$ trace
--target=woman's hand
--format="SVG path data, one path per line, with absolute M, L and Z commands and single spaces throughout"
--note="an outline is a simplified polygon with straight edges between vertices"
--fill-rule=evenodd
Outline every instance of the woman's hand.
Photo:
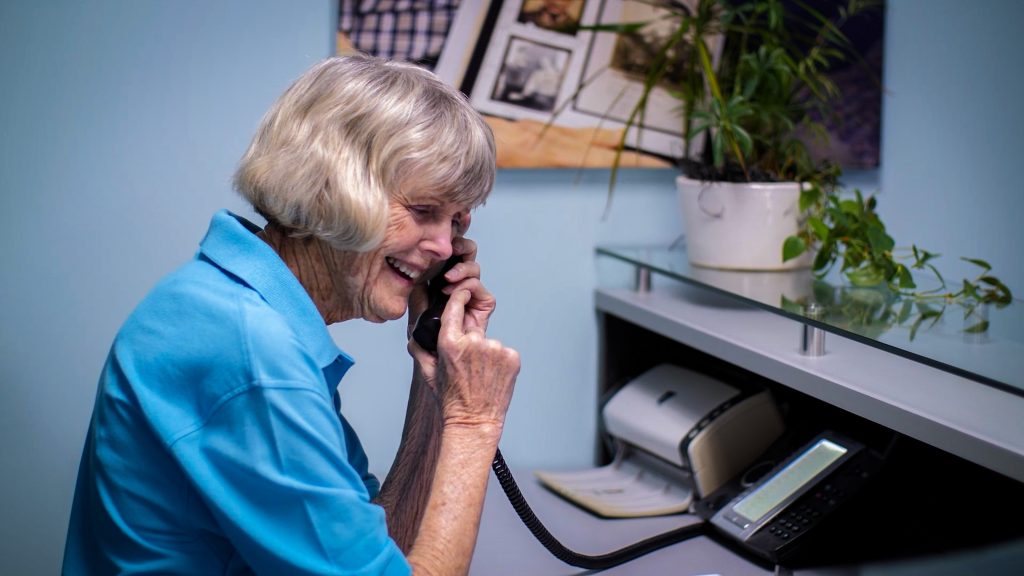
M 519 353 L 495 340 L 486 338 L 483 330 L 469 316 L 469 305 L 474 297 L 469 289 L 459 288 L 452 295 L 442 317 L 442 326 L 438 341 L 437 367 L 434 386 L 440 397 L 444 426 L 483 427 L 500 434 L 520 367 Z
M 413 545 L 406 556 L 415 574 L 466 574 L 478 530 L 491 463 L 502 433 L 506 414 L 520 366 L 519 354 L 495 340 L 487 339 L 482 328 L 471 317 L 470 304 L 474 296 L 470 289 L 457 288 L 452 294 L 442 316 L 437 349 L 436 390 L 440 405 L 440 440 L 430 493 Z
M 462 330 L 478 330 L 485 333 L 491 315 L 496 308 L 496 300 L 480 281 L 480 264 L 476 261 L 477 247 L 475 242 L 467 238 L 459 237 L 452 241 L 453 253 L 462 260 L 444 275 L 448 285 L 443 291 L 450 296 L 455 290 L 464 289 L 469 291 L 471 295 L 470 301 L 465 305 L 462 326 Z M 436 368 L 436 357 L 422 349 L 411 337 L 419 317 L 428 306 L 426 286 L 421 286 L 411 293 L 409 303 L 409 315 L 407 333 L 409 351 L 416 361 L 418 374 L 425 379 L 432 388 L 436 388 L 434 375 Z
M 463 260 L 446 273 L 445 278 L 450 284 L 443 290 L 450 298 L 442 316 L 436 356 L 424 350 L 410 337 L 408 349 L 416 361 L 415 374 L 436 393 L 441 401 L 444 423 L 462 425 L 495 424 L 502 426 L 520 364 L 518 353 L 485 336 L 488 321 L 496 306 L 496 300 L 480 281 L 480 266 L 476 261 L 477 245 L 471 240 L 461 237 L 453 240 L 453 252 Z M 418 315 L 427 307 L 425 290 L 410 299 L 410 336 Z
M 481 269 L 479 264 L 476 260 L 477 252 L 477 245 L 473 240 L 461 236 L 453 241 L 453 253 L 460 256 L 462 261 L 456 265 L 444 275 L 449 284 L 443 291 L 450 296 L 457 290 L 462 289 L 470 290 L 471 298 L 465 307 L 464 329 L 477 328 L 485 332 L 488 324 L 489 318 L 496 308 L 496 301 L 492 294 L 485 288 L 481 281 Z

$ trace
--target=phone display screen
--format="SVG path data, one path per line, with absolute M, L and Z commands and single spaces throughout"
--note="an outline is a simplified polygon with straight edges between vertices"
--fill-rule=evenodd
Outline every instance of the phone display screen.
M 752 521 L 756 522 L 843 456 L 849 450 L 829 439 L 821 439 L 766 482 L 734 505 L 733 511 Z

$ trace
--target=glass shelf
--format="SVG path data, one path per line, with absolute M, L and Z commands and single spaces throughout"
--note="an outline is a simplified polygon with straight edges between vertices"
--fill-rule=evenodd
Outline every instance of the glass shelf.
M 820 280 L 808 270 L 785 272 L 747 272 L 710 269 L 693 266 L 688 262 L 685 247 L 598 247 L 597 253 L 634 266 L 639 271 L 645 270 L 722 294 L 734 299 L 867 344 L 1019 395 L 1024 396 L 1024 307 L 1018 299 L 1006 307 L 983 306 L 969 313 L 959 304 L 946 304 L 943 298 L 921 300 L 904 297 L 884 287 L 860 288 L 842 282 L 837 273 Z

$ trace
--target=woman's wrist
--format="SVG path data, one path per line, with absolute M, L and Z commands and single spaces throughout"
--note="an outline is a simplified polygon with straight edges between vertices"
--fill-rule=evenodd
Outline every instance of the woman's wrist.
M 491 449 L 496 448 L 502 434 L 503 427 L 501 423 L 486 421 L 475 422 L 462 419 L 454 419 L 446 418 L 442 425 L 442 436 L 447 440 L 455 441 L 462 445 L 477 447 L 481 449 Z

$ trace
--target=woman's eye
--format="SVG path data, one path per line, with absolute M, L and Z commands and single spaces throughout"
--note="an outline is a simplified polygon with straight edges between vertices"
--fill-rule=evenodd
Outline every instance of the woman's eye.
M 409 207 L 411 212 L 415 215 L 420 217 L 424 217 L 431 216 L 434 211 L 434 207 L 427 205 L 413 205 Z

